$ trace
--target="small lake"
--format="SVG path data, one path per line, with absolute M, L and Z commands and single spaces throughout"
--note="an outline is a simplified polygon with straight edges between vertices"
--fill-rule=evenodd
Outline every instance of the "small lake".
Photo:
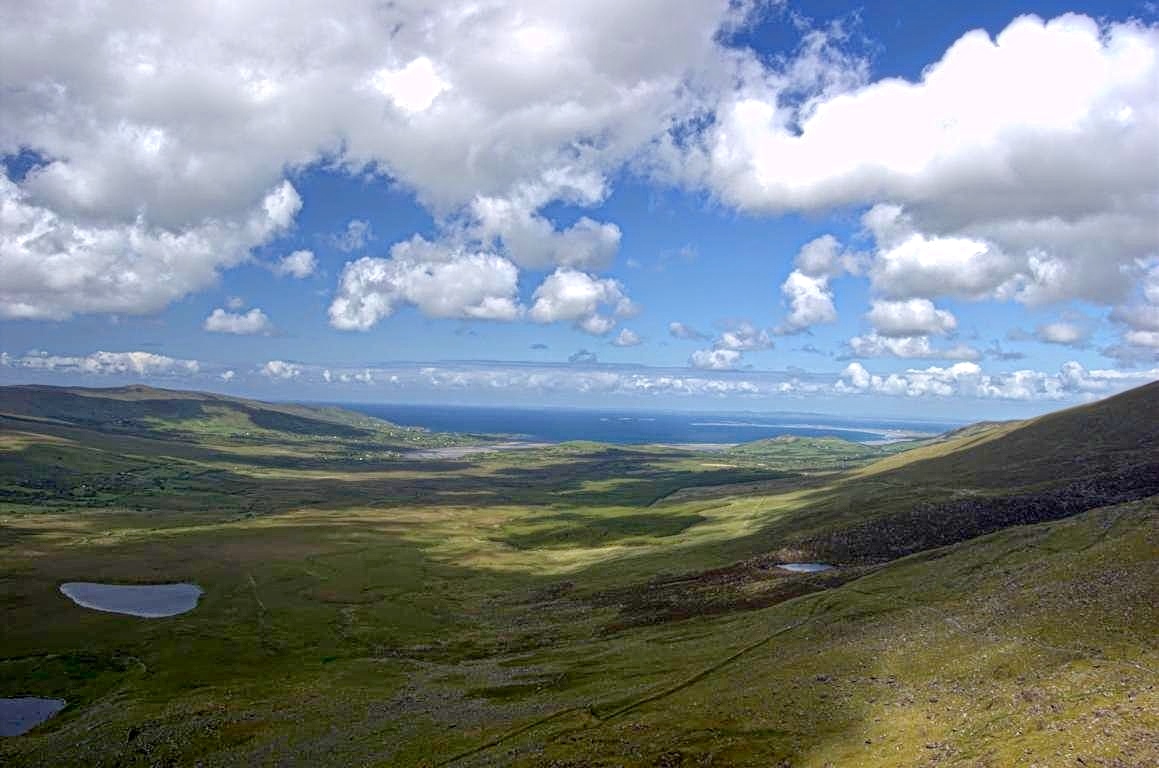
M 162 618 L 181 614 L 194 610 L 203 591 L 198 585 L 183 583 L 147 585 L 125 585 L 79 582 L 71 582 L 60 585 L 60 591 L 78 605 L 89 609 L 144 618 Z
M 0 736 L 17 736 L 25 733 L 60 712 L 66 705 L 65 700 L 30 697 L 21 697 L 19 698 L 0 698 Z
M 776 565 L 780 569 L 796 573 L 811 573 L 832 570 L 834 566 L 822 563 L 784 563 Z

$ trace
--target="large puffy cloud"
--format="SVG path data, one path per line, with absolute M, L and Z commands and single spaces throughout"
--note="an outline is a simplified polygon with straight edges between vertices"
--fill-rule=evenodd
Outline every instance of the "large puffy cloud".
M 652 148 L 638 168 L 706 187 L 734 207 L 760 212 L 890 203 L 908 230 L 900 238 L 877 238 L 872 278 L 878 294 L 894 300 L 952 295 L 1046 302 L 1076 297 L 1122 306 L 1147 257 L 1158 250 L 1159 165 L 1158 30 L 1135 22 L 1103 25 L 1081 16 L 1018 19 L 993 40 L 982 31 L 965 34 L 915 82 L 867 79 L 866 65 L 841 53 L 837 36 L 810 32 L 797 56 L 765 66 L 750 52 L 726 47 L 727 31 L 752 4 L 713 0 L 684 3 L 678 15 L 663 1 L 578 3 L 489 0 L 440 4 L 343 0 L 322 10 L 265 3 L 128 6 L 77 2 L 50 8 L 10 5 L 0 11 L 0 153 L 30 150 L 45 160 L 24 177 L 7 179 L 0 266 L 22 282 L 0 286 L 0 312 L 9 317 L 65 317 L 74 312 L 149 312 L 205 284 L 293 222 L 253 231 L 249 223 L 288 174 L 312 165 L 386 176 L 414 193 L 435 215 L 447 250 L 493 255 L 519 267 L 597 271 L 610 263 L 620 236 L 616 225 L 582 217 L 559 230 L 544 212 L 554 202 L 588 207 L 604 199 L 616 171 Z M 830 277 L 809 255 L 784 293 L 791 310 L 783 331 L 801 330 L 834 317 Z
M 912 222 L 899 206 L 882 204 L 870 210 L 864 218 L 867 227 L 875 236 L 878 248 L 871 270 L 872 284 L 877 291 L 892 298 L 955 296 L 972 299 L 1013 297 L 1018 288 L 1019 264 L 995 246 L 983 240 L 961 236 L 930 236 L 914 230 Z
M 527 180 L 545 182 L 578 165 L 598 172 L 621 161 L 662 130 L 667 117 L 683 108 L 689 74 L 717 69 L 724 54 L 716 36 L 738 13 L 727 0 L 687 3 L 675 17 L 661 0 L 630 3 L 500 2 L 432 4 L 411 0 L 385 5 L 367 0 L 343 0 L 324 9 L 255 2 L 233 5 L 227 14 L 211 3 L 138 7 L 63 2 L 48 10 L 6 8 L 1 41 L 6 96 L 0 138 L 5 148 L 32 147 L 54 159 L 31 185 L 68 211 L 131 218 L 144 198 L 158 206 L 170 226 L 243 208 L 279 179 L 285 167 L 310 163 L 322 154 L 350 166 L 380 168 L 419 192 L 424 201 L 444 209 L 466 204 L 477 195 L 503 195 Z
M 829 81 L 854 85 L 800 100 L 761 78 L 749 79 L 721 101 L 713 124 L 677 154 L 686 179 L 705 185 L 734 206 L 751 211 L 818 210 L 849 205 L 875 205 L 865 222 L 877 245 L 871 271 L 874 290 L 891 299 L 955 296 L 1042 303 L 1081 299 L 1108 305 L 1121 303 L 1141 274 L 1141 263 L 1159 250 L 1159 105 L 1159 28 L 1132 21 L 1103 25 L 1085 16 L 1067 15 L 1049 21 L 1020 17 L 993 39 L 981 30 L 965 34 L 914 83 L 897 78 L 866 82 L 836 77 L 846 61 L 822 64 L 836 71 Z M 796 323 L 832 317 L 823 274 L 803 272 L 784 287 L 788 299 L 802 305 Z
M 865 254 L 845 249 L 834 236 L 826 234 L 811 240 L 802 247 L 795 258 L 795 267 L 803 274 L 814 277 L 838 277 L 846 273 L 857 275 L 863 271 L 865 264 Z
M 543 323 L 566 321 L 573 322 L 577 328 L 594 335 L 602 335 L 611 331 L 616 325 L 616 318 L 633 314 L 637 310 L 624 292 L 622 284 L 612 278 L 600 279 L 586 273 L 571 269 L 559 269 L 548 276 L 533 294 L 533 303 L 527 314 L 532 321 Z
M 620 319 L 637 311 L 618 280 L 598 277 L 575 269 L 561 268 L 548 275 L 534 293 L 529 310 L 518 303 L 518 268 L 510 260 L 494 252 L 469 250 L 446 240 L 431 242 L 417 236 L 392 247 L 390 258 L 365 257 L 348 264 L 341 275 L 339 289 L 329 309 L 331 325 L 342 330 L 366 330 L 394 312 L 402 304 L 411 304 L 430 317 L 511 321 L 524 316 L 537 323 L 570 322 L 583 331 L 597 336 L 609 333 Z
M 703 100 L 700 95 L 750 55 L 723 48 L 719 37 L 751 4 L 712 0 L 685 3 L 675 16 L 664 1 L 580 3 L 520 0 L 444 3 L 341 0 L 324 8 L 289 8 L 271 2 L 159 4 L 143 6 L 76 2 L 43 7 L 6 6 L 0 23 L 0 154 L 35 153 L 42 161 L 23 178 L 6 180 L 1 267 L 22 279 L 0 295 L 0 312 L 16 317 L 63 317 L 73 312 L 147 312 L 204 285 L 274 233 L 247 233 L 250 216 L 291 171 L 313 166 L 386 176 L 408 189 L 455 233 L 466 232 L 517 265 L 603 268 L 619 244 L 618 227 L 584 218 L 558 233 L 538 209 L 554 201 L 588 206 L 604 198 L 607 177 Z
M 739 89 L 719 110 L 717 122 L 705 136 L 706 180 L 731 202 L 743 208 L 769 210 L 828 207 L 882 199 L 913 205 L 955 226 L 982 220 L 1033 220 L 1063 212 L 1076 216 L 1107 211 L 1109 189 L 1140 199 L 1153 191 L 1157 171 L 1147 163 L 1155 149 L 1157 31 L 1132 22 L 1101 27 L 1091 18 L 1071 14 L 1046 22 L 1030 16 L 1017 19 L 993 40 L 983 30 L 965 34 L 915 82 L 887 78 L 807 102 L 800 109 L 754 87 Z
M 1133 331 L 1159 331 L 1159 303 L 1153 304 L 1130 305 L 1116 308 L 1112 313 L 1111 318 L 1124 324 Z
M 392 247 L 390 258 L 365 257 L 347 264 L 341 276 L 338 291 L 329 309 L 330 321 L 335 328 L 346 330 L 366 330 L 395 312 L 400 305 L 412 305 L 431 317 L 510 320 L 519 316 L 521 310 L 517 302 L 518 270 L 512 263 L 497 254 L 452 249 L 441 243 L 433 243 L 417 236 Z
M 1128 344 L 1139 347 L 1144 347 L 1159 350 L 1159 332 L 1155 331 L 1145 331 L 1133 330 L 1127 332 L 1124 337 Z
M 291 183 L 285 181 L 268 193 L 254 209 L 236 218 L 210 219 L 182 229 L 170 230 L 148 224 L 142 217 L 127 223 L 85 223 L 64 217 L 48 207 L 37 204 L 28 191 L 0 173 L 0 267 L 5 275 L 0 285 L 0 317 L 65 319 L 76 313 L 104 312 L 137 313 L 156 311 L 172 301 L 214 283 L 219 271 L 243 261 L 251 248 L 266 242 L 288 228 L 302 203 Z
M 796 258 L 796 264 L 799 271 L 809 276 L 833 275 L 840 271 L 838 267 L 841 251 L 841 246 L 839 241 L 831 235 L 824 235 L 809 242 L 801 248 Z

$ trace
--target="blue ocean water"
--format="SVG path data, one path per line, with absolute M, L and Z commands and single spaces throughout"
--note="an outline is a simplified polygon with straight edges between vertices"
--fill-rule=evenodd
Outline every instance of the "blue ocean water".
M 637 411 L 424 405 L 364 404 L 344 403 L 342 407 L 402 425 L 423 427 L 433 431 L 507 435 L 538 442 L 585 440 L 622 444 L 659 443 L 740 443 L 783 435 L 839 437 L 860 442 L 880 440 L 903 433 L 937 434 L 958 427 L 960 423 L 882 419 L 842 418 L 812 414 L 770 413 L 706 412 Z

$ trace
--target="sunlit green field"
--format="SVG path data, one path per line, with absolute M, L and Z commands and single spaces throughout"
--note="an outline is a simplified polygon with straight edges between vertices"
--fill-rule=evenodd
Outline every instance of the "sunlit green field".
M 1082 434 L 1092 473 L 1145 471 L 1157 461 L 1154 424 L 1111 434 L 1107 410 L 992 428 L 906 450 L 865 451 L 820 441 L 718 453 L 573 444 L 444 460 L 406 458 L 406 448 L 471 443 L 338 417 L 306 424 L 216 403 L 201 412 L 134 417 L 114 431 L 78 418 L 74 403 L 46 421 L 12 405 L 0 419 L 0 695 L 67 698 L 68 708 L 26 736 L 0 739 L 0 762 L 11 765 L 672 766 L 1152 765 L 1159 757 L 1159 611 L 1159 500 L 1144 482 L 1134 499 L 993 530 L 992 518 L 938 519 L 960 501 L 1037 493 L 1077 476 L 1049 454 L 1072 430 Z M 65 581 L 196 582 L 206 591 L 197 610 L 150 621 L 81 609 L 57 591 Z M 774 568 L 777 561 L 815 559 L 839 565 L 833 572 L 793 574 Z M 933 514 L 940 539 L 924 531 Z

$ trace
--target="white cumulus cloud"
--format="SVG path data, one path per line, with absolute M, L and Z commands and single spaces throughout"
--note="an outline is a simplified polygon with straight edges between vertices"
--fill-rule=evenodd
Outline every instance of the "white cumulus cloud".
M 270 334 L 274 328 L 272 323 L 266 314 L 259 308 L 253 308 L 244 313 L 236 313 L 227 311 L 221 308 L 216 308 L 206 319 L 203 326 L 206 331 L 239 335 Z
M 714 342 L 714 347 L 718 349 L 726 349 L 740 351 L 749 351 L 771 349 L 774 343 L 768 331 L 759 329 L 749 322 L 741 322 L 721 332 Z
M 281 259 L 275 266 L 275 271 L 279 274 L 301 279 L 308 277 L 314 273 L 317 265 L 315 254 L 311 250 L 295 250 Z
M 863 84 L 806 103 L 799 112 L 772 94 L 741 88 L 723 104 L 704 144 L 707 181 L 741 208 L 771 210 L 829 207 L 884 199 L 933 209 L 958 223 L 985 218 L 1037 218 L 1046 210 L 1099 211 L 1115 203 L 1102 196 L 1107 186 L 1145 196 L 1154 188 L 1155 169 L 1133 165 L 1153 158 L 1157 31 L 1133 22 L 1101 26 L 1089 17 L 1071 14 L 1046 22 L 1030 15 L 1016 19 L 994 39 L 982 30 L 966 33 L 914 82 L 891 78 Z M 1088 162 L 1090 148 L 1099 147 L 1099 162 Z
M 965 33 L 913 80 L 869 77 L 868 64 L 844 53 L 837 32 L 810 31 L 794 55 L 766 59 L 727 40 L 758 3 L 690 0 L 674 14 L 670 2 L 598 3 L 344 0 L 333 7 L 288 7 L 263 0 L 231 6 L 159 3 L 142 6 L 62 0 L 50 8 L 6 7 L 0 27 L 0 153 L 33 152 L 40 162 L 24 176 L 0 179 L 0 316 L 63 319 L 77 313 L 149 313 L 207 285 L 292 228 L 301 203 L 287 179 L 312 168 L 383 180 L 414 194 L 437 222 L 436 240 L 453 257 L 357 260 L 346 265 L 330 315 L 336 327 L 367 328 L 405 304 L 436 317 L 516 318 L 518 269 L 571 269 L 599 280 L 620 246 L 619 226 L 568 212 L 566 227 L 552 220 L 553 205 L 593 207 L 605 200 L 624 167 L 709 191 L 726 204 L 752 213 L 873 207 L 865 222 L 874 250 L 867 266 L 823 237 L 805 248 L 781 290 L 789 312 L 779 331 L 793 332 L 836 320 L 832 281 L 841 271 L 869 275 L 876 296 L 895 301 L 949 296 L 1047 303 L 1078 299 L 1123 309 L 1123 343 L 1147 342 L 1154 330 L 1127 319 L 1143 315 L 1131 298 L 1159 247 L 1159 27 L 1136 21 L 1106 23 L 1081 15 L 1016 18 L 995 37 L 981 30 Z M 572 320 L 591 332 L 610 332 L 614 315 L 602 310 Z
M 874 332 L 865 335 L 852 337 L 848 343 L 852 356 L 865 358 L 878 357 L 892 357 L 913 359 L 979 360 L 982 354 L 973 347 L 961 343 L 948 347 L 935 347 L 927 336 L 884 336 Z
M 611 342 L 614 346 L 623 347 L 631 347 L 640 345 L 643 341 L 641 337 L 635 332 L 627 328 L 623 328 L 617 336 Z
M 823 210 L 852 205 L 874 206 L 864 221 L 877 246 L 869 270 L 875 291 L 889 299 L 959 297 L 1043 304 L 1077 299 L 1112 306 L 1121 302 L 1141 278 L 1142 266 L 1159 248 L 1159 97 L 1159 28 L 1134 21 L 1103 24 L 1083 15 L 1069 14 L 1047 21 L 1031 16 L 1017 18 L 995 38 L 980 30 L 964 34 L 915 81 L 892 78 L 861 82 L 836 76 L 849 64 L 839 59 L 828 62 L 839 88 L 803 100 L 788 98 L 777 80 L 750 78 L 721 100 L 714 123 L 679 155 L 685 177 L 707 186 L 732 205 L 748 211 Z M 803 278 L 785 285 L 786 298 L 802 306 L 786 325 L 800 328 L 808 317 L 831 317 L 823 278 L 833 253 L 823 241 L 797 262 Z
M 794 260 L 795 268 L 781 286 L 781 292 L 788 311 L 784 321 L 774 332 L 781 334 L 792 334 L 807 330 L 814 325 L 837 322 L 837 312 L 830 280 L 845 274 L 859 274 L 863 268 L 864 255 L 845 250 L 837 239 L 831 235 L 823 235 L 803 245 Z
M 291 225 L 298 206 L 262 207 L 269 190 L 282 189 L 289 175 L 312 167 L 381 178 L 415 194 L 441 224 L 501 241 L 504 259 L 594 270 L 607 264 L 619 241 L 618 227 L 586 219 L 557 233 L 538 210 L 552 202 L 592 206 L 606 195 L 606 179 L 640 154 L 681 114 L 700 104 L 699 90 L 730 72 L 739 53 L 724 49 L 719 33 L 744 12 L 725 0 L 695 0 L 675 14 L 664 0 L 627 3 L 447 2 L 345 0 L 332 7 L 294 7 L 262 0 L 221 7 L 195 3 L 134 6 L 63 0 L 49 8 L 7 8 L 0 24 L 0 153 L 33 152 L 42 161 L 23 178 L 3 180 L 0 226 L 0 314 L 9 317 L 63 318 L 78 312 L 151 312 L 203 286 Z M 524 209 L 500 226 L 478 220 L 470 210 L 476 200 L 511 201 Z M 491 316 L 511 309 L 501 298 L 474 309 Z M 253 227 L 255 212 L 275 226 Z M 419 310 L 440 304 L 425 297 Z
M 689 361 L 693 368 L 715 370 L 726 370 L 736 368 L 742 359 L 742 352 L 731 349 L 710 349 L 693 351 Z
M 783 323 L 777 330 L 781 333 L 795 333 L 815 325 L 837 322 L 837 312 L 834 302 L 834 295 L 828 284 L 828 278 L 824 276 L 809 276 L 799 270 L 793 270 L 782 286 L 781 291 L 788 308 L 788 312 Z
M 772 349 L 775 344 L 768 330 L 760 329 L 745 320 L 732 324 L 720 333 L 713 341 L 711 349 L 695 351 L 690 358 L 690 363 L 693 367 L 712 369 L 726 369 L 738 367 L 742 361 L 744 352 Z
M 615 328 L 616 318 L 633 314 L 636 309 L 619 282 L 610 278 L 601 279 L 573 269 L 561 268 L 549 275 L 533 294 L 533 303 L 527 315 L 534 322 L 547 323 L 563 321 L 572 322 L 580 329 L 594 335 L 603 335 Z
M 517 301 L 518 269 L 509 261 L 497 254 L 459 250 L 415 236 L 412 240 L 398 243 L 392 248 L 390 258 L 364 257 L 346 265 L 340 278 L 338 291 L 329 308 L 330 324 L 341 330 L 367 330 L 403 305 L 412 305 L 431 317 L 513 320 L 522 313 Z
M 187 227 L 172 230 L 150 225 L 140 217 L 125 223 L 82 223 L 37 203 L 33 195 L 0 172 L 0 270 L 5 274 L 0 286 L 0 317 L 66 319 L 77 313 L 116 312 L 132 314 L 156 311 L 180 297 L 212 285 L 221 270 L 242 262 L 252 248 L 267 242 L 289 227 L 302 202 L 288 181 L 273 189 L 256 208 L 237 217 L 207 220 Z
M 543 269 L 554 265 L 592 271 L 605 269 L 610 266 L 619 247 L 622 231 L 614 224 L 597 222 L 585 216 L 566 229 L 558 230 L 545 218 L 535 213 L 536 203 L 544 199 L 546 194 L 533 201 L 481 196 L 476 198 L 472 204 L 472 212 L 477 221 L 472 233 L 484 241 L 501 247 L 513 262 L 522 268 Z
M 1038 326 L 1035 331 L 1035 337 L 1042 342 L 1068 346 L 1082 346 L 1087 342 L 1090 336 L 1090 330 L 1077 322 L 1058 321 Z
M 924 299 L 911 299 L 902 301 L 874 301 L 866 317 L 878 335 L 889 337 L 909 337 L 933 334 L 944 335 L 955 330 L 957 323 L 952 313 L 937 309 L 931 301 Z
M 284 380 L 295 379 L 301 376 L 305 368 L 301 365 L 280 360 L 269 360 L 258 370 L 262 375 L 275 380 Z

